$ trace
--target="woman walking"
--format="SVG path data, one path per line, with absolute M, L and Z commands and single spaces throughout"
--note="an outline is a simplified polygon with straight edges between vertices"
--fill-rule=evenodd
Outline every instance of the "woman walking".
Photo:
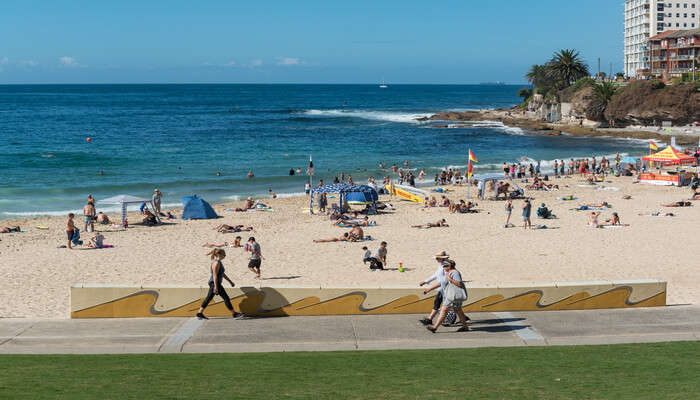
M 208 282 L 209 288 L 208 294 L 203 301 L 199 310 L 196 316 L 199 319 L 208 319 L 203 313 L 205 308 L 206 308 L 215 295 L 219 295 L 223 300 L 226 306 L 232 313 L 233 318 L 242 318 L 246 315 L 234 311 L 229 297 L 222 285 L 222 280 L 225 279 L 234 287 L 236 286 L 225 273 L 225 269 L 221 260 L 225 259 L 226 255 L 224 249 L 216 248 L 211 251 L 208 254 L 213 261 L 210 267 L 210 278 Z
M 506 224 L 505 222 L 504 228 L 506 228 L 510 227 L 510 220 L 513 207 L 512 205 L 512 201 L 509 199 L 507 199 L 505 204 Z
M 444 277 L 438 277 L 439 281 L 423 292 L 425 294 L 434 289 L 440 287 L 443 294 L 443 300 L 438 319 L 434 325 L 430 326 L 426 326 L 426 329 L 435 333 L 440 325 L 444 320 L 449 309 L 452 308 L 459 318 L 462 325 L 457 332 L 464 332 L 469 331 L 467 324 L 467 318 L 462 309 L 462 303 L 466 300 L 467 296 L 466 290 L 460 272 L 456 270 L 454 261 L 448 260 L 442 262 L 442 267 L 445 273 Z

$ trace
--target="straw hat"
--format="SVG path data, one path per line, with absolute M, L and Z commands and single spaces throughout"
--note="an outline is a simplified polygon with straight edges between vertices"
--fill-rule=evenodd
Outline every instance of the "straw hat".
M 438 259 L 445 259 L 449 258 L 449 254 L 445 251 L 443 251 L 435 255 L 435 258 Z

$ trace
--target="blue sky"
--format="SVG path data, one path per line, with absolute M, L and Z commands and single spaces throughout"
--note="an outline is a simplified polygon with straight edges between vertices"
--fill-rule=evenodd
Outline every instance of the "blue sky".
M 623 1 L 597 0 L 578 1 L 544 0 L 530 2 L 518 0 L 486 1 L 264 1 L 165 1 L 1 0 L 0 10 L 0 83 L 297 83 L 376 83 L 384 77 L 388 83 L 477 83 L 487 81 L 524 82 L 523 75 L 531 64 L 546 61 L 556 49 L 577 48 L 593 70 L 597 68 L 597 57 L 601 57 L 602 70 L 608 72 L 611 61 L 615 72 L 622 70 Z

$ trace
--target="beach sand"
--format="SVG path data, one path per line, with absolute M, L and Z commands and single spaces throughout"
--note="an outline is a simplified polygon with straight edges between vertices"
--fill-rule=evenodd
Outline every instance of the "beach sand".
M 558 191 L 526 191 L 533 198 L 533 224 L 544 224 L 553 229 L 523 231 L 521 214 L 522 200 L 515 200 L 512 221 L 517 227 L 504 229 L 504 201 L 479 201 L 479 214 L 452 214 L 443 208 L 424 208 L 420 205 L 382 196 L 396 207 L 394 212 L 369 217 L 379 225 L 364 230 L 374 241 L 314 244 L 311 239 L 341 236 L 346 229 L 332 226 L 327 216 L 313 216 L 301 210 L 309 206 L 307 197 L 262 200 L 275 211 L 237 213 L 222 210 L 231 205 L 218 205 L 214 208 L 224 217 L 214 220 L 170 221 L 159 227 L 131 226 L 126 230 L 104 229 L 105 242 L 116 248 L 95 250 L 81 246 L 72 251 L 56 247 L 64 243 L 65 217 L 54 217 L 0 221 L 0 225 L 19 225 L 28 232 L 0 235 L 0 317 L 34 317 L 69 318 L 69 289 L 71 284 L 181 285 L 204 286 L 209 278 L 207 249 L 201 247 L 204 242 L 231 240 L 238 234 L 246 241 L 251 233 L 219 234 L 213 228 L 222 223 L 251 225 L 263 251 L 262 278 L 259 282 L 247 268 L 247 256 L 242 249 L 227 249 L 226 272 L 239 286 L 302 286 L 350 287 L 415 286 L 434 272 L 436 265 L 432 255 L 443 250 L 450 252 L 463 276 L 473 286 L 541 282 L 652 279 L 668 280 L 668 304 L 697 303 L 700 299 L 700 273 L 692 251 L 698 247 L 697 224 L 700 219 L 700 201 L 690 208 L 662 208 L 660 204 L 689 198 L 689 189 L 633 184 L 633 178 L 611 178 L 609 183 L 584 188 L 582 178 L 551 180 L 563 187 Z M 568 210 L 579 203 L 607 201 L 614 207 L 603 212 L 601 221 L 618 212 L 623 222 L 632 226 L 613 229 L 597 229 L 586 227 L 587 213 Z M 388 242 L 389 271 L 372 272 L 362 262 L 362 246 L 377 247 L 382 239 Z M 538 220 L 534 211 L 543 201 L 551 208 L 559 219 Z M 436 221 L 445 217 L 450 226 L 446 228 L 412 229 L 410 225 Z M 678 216 L 669 218 L 637 215 L 662 210 L 672 212 Z M 452 199 L 463 198 L 467 188 L 460 187 L 447 195 Z M 571 194 L 577 197 L 576 201 L 559 201 L 554 198 Z M 396 271 L 399 262 L 403 262 L 407 272 Z M 620 191 L 599 190 L 602 186 L 615 187 Z M 632 194 L 632 200 L 621 200 L 623 194 Z M 82 230 L 82 220 L 76 216 L 76 223 Z M 82 239 L 87 242 L 90 234 L 82 233 Z M 138 216 L 130 215 L 130 222 L 139 220 Z M 49 230 L 39 230 L 35 226 L 47 226 Z

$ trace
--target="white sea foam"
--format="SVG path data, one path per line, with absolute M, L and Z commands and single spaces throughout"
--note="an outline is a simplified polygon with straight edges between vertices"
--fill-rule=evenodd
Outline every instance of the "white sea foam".
M 82 209 L 75 209 L 73 210 L 63 210 L 55 211 L 51 210 L 45 211 L 40 210 L 36 211 L 14 212 L 5 211 L 0 214 L 12 218 L 23 218 L 47 216 L 66 216 L 70 213 L 74 213 L 77 217 L 82 215 Z M 98 201 L 97 207 L 97 211 L 108 214 L 121 213 L 121 206 L 111 206 L 107 207 L 101 206 Z M 161 206 L 161 210 L 165 210 L 169 208 L 182 207 L 182 203 L 163 203 Z M 127 211 L 131 212 L 139 210 L 141 204 L 128 204 Z
M 393 122 L 402 123 L 421 123 L 416 119 L 421 118 L 428 118 L 434 114 L 430 113 L 412 113 L 398 112 L 380 111 L 358 110 L 338 110 L 340 109 L 323 110 L 311 109 L 303 112 L 303 114 L 312 116 L 333 117 L 351 117 L 372 120 Z

